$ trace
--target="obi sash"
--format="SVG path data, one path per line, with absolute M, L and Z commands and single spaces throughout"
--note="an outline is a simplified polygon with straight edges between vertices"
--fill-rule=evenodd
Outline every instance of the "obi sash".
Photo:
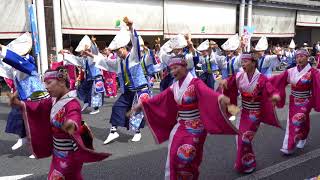
M 244 109 L 251 110 L 260 110 L 261 104 L 260 102 L 251 102 L 243 100 L 242 101 L 242 106 Z
M 295 97 L 296 98 L 307 98 L 311 97 L 311 91 L 310 90 L 304 91 L 297 91 L 291 90 L 291 95 Z
M 74 140 L 70 139 L 65 139 L 57 138 L 53 137 L 53 146 L 56 150 L 63 151 L 74 151 L 78 150 L 78 147 L 75 141 L 74 143 Z
M 190 120 L 199 119 L 200 117 L 200 112 L 198 108 L 198 104 L 196 103 L 192 103 L 194 104 L 186 104 L 178 105 L 178 120 Z

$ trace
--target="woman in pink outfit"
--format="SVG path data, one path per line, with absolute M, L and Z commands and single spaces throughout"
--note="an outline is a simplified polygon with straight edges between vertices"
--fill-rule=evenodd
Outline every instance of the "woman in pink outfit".
M 150 99 L 143 100 L 133 107 L 133 111 L 143 109 L 147 121 L 158 143 L 169 140 L 167 160 L 165 170 L 165 180 L 188 179 L 196 180 L 199 176 L 199 167 L 202 161 L 203 147 L 207 134 L 237 134 L 237 130 L 231 123 L 226 116 L 225 112 L 229 99 L 222 95 L 215 92 L 204 84 L 200 79 L 193 77 L 187 69 L 187 64 L 183 56 L 178 56 L 170 59 L 169 67 L 173 75 L 177 81 L 169 88 Z
M 320 85 L 320 74 L 318 70 L 314 68 L 312 68 L 308 62 L 309 54 L 308 50 L 301 49 L 296 52 L 297 62 L 297 66 L 293 68 L 289 69 L 278 75 L 274 76 L 270 79 L 271 81 L 280 92 L 281 100 L 278 106 L 283 107 L 286 101 L 286 86 L 290 84 L 291 86 L 291 92 L 289 96 L 289 110 L 287 122 L 286 131 L 281 150 L 284 154 L 293 154 L 296 148 L 300 149 L 304 148 L 310 129 L 310 113 L 313 107 L 315 111 L 320 112 L 320 97 L 319 93 Z
M 26 125 L 27 135 L 31 143 L 31 148 L 35 157 L 38 158 L 44 158 L 52 155 L 52 159 L 50 169 L 48 176 L 49 180 L 61 179 L 70 180 L 82 180 L 83 178 L 81 174 L 83 163 L 100 161 L 108 157 L 111 154 L 105 153 L 98 153 L 93 150 L 92 141 L 92 135 L 89 129 L 82 121 L 80 104 L 76 97 L 76 91 L 69 91 L 69 80 L 67 70 L 63 67 L 59 67 L 55 70 L 47 71 L 44 76 L 45 85 L 51 97 L 38 100 L 39 101 L 28 101 L 22 102 L 18 100 L 16 96 L 12 96 L 10 101 L 12 105 L 16 105 L 22 107 L 23 117 Z
M 101 70 L 103 71 L 103 75 L 105 83 L 105 89 L 107 98 L 108 97 L 113 98 L 117 96 L 117 83 L 116 76 L 117 76 L 115 72 L 105 71 L 107 70 Z M 107 48 L 105 48 L 102 53 L 105 56 L 112 60 L 116 61 L 117 56 L 113 53 Z
M 260 73 L 257 69 L 257 61 L 253 59 L 252 54 L 245 53 L 240 56 L 242 67 L 244 71 L 238 72 L 237 74 L 233 75 L 227 79 L 220 82 L 224 89 L 224 94 L 230 98 L 231 102 L 237 103 L 238 92 L 241 92 L 242 103 L 242 107 L 240 119 L 237 122 L 240 134 L 237 138 L 237 157 L 235 165 L 236 170 L 241 173 L 250 173 L 254 171 L 256 167 L 255 155 L 252 146 L 252 142 L 261 122 L 274 126 L 279 127 L 281 126 L 276 116 L 272 101 L 275 102 L 280 100 L 280 96 L 268 80 L 267 77 Z

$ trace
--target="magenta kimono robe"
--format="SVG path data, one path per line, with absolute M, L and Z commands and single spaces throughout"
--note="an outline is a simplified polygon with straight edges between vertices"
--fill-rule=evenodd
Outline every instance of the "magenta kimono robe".
M 282 108 L 285 105 L 286 95 L 285 89 L 288 84 L 291 84 L 291 91 L 289 103 L 289 114 L 287 122 L 286 131 L 281 151 L 285 153 L 292 153 L 298 143 L 302 144 L 297 148 L 303 148 L 310 129 L 310 119 L 309 115 L 312 108 L 319 113 L 320 109 L 320 97 L 319 93 L 320 87 L 320 75 L 319 71 L 313 68 L 308 64 L 299 72 L 297 66 L 287 70 L 281 74 L 273 77 L 270 80 L 280 92 L 281 100 L 279 104 L 278 102 L 278 107 Z
M 221 107 L 218 100 L 219 94 L 209 88 L 199 79 L 193 77 L 190 72 L 183 81 L 182 85 L 179 87 L 179 82 L 175 82 L 172 86 L 156 96 L 146 101 L 142 102 L 145 115 L 157 143 L 161 143 L 167 140 L 169 140 L 168 154 L 165 172 L 165 179 L 197 179 L 199 175 L 198 168 L 202 160 L 203 146 L 207 133 L 214 134 L 237 134 L 237 130 L 231 123 L 226 115 L 222 110 L 227 108 Z
M 268 80 L 266 76 L 263 75 L 257 70 L 257 68 L 250 81 L 248 77 L 246 72 L 239 72 L 235 75 L 231 77 L 227 80 L 228 82 L 227 90 L 224 90 L 224 94 L 230 97 L 231 101 L 236 103 L 237 99 L 238 91 L 240 92 L 242 100 L 242 107 L 240 119 L 237 122 L 238 127 L 241 135 L 237 136 L 237 158 L 235 164 L 235 169 L 240 172 L 245 173 L 251 172 L 255 169 L 256 165 L 255 156 L 254 152 L 252 148 L 252 141 L 254 136 L 258 129 L 261 122 L 277 127 L 281 127 L 275 112 L 274 106 L 272 104 L 271 100 L 269 99 L 272 95 L 278 93 Z
M 76 97 L 76 91 L 71 91 L 63 96 L 60 100 L 56 102 L 51 98 L 42 99 L 38 101 L 27 101 L 23 103 L 23 116 L 26 125 L 27 135 L 31 143 L 31 149 L 36 158 L 44 158 L 52 155 L 52 160 L 50 170 L 48 177 L 49 180 L 53 179 L 80 180 L 82 179 L 81 171 L 83 163 L 100 161 L 111 155 L 107 153 L 98 153 L 93 150 L 88 148 L 85 146 L 80 134 L 81 126 L 81 110 L 80 105 Z M 76 126 L 76 131 L 72 136 L 61 129 L 62 126 L 65 121 L 72 121 Z

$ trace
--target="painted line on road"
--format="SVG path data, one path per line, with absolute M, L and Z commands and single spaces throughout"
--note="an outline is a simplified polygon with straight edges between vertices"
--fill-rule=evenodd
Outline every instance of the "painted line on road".
M 277 164 L 257 171 L 249 175 L 243 176 L 239 178 L 235 179 L 238 180 L 253 180 L 260 179 L 268 177 L 272 175 L 291 168 L 298 165 L 313 159 L 320 157 L 320 148 L 299 156 Z
M 18 175 L 8 176 L 4 176 L 0 177 L 0 180 L 17 180 L 30 176 L 34 174 L 21 174 L 23 175 Z

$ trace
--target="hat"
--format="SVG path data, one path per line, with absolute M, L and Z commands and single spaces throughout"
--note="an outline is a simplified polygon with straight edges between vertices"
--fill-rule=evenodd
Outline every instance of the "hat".
M 141 47 L 145 46 L 144 45 L 144 41 L 140 35 L 138 36 L 140 48 Z
M 294 40 L 292 39 L 289 45 L 289 49 L 290 48 L 294 49 L 296 46 Z
M 228 51 L 235 51 L 237 48 L 238 50 L 238 48 L 240 44 L 240 42 L 238 34 L 236 34 L 232 36 L 221 46 L 223 50 Z
M 179 49 L 183 48 L 187 46 L 187 42 L 184 35 L 180 34 L 177 35 L 171 39 L 170 40 L 170 47 L 172 50 L 175 49 Z
M 305 49 L 299 49 L 298 51 L 297 49 L 296 56 L 303 55 L 308 57 L 309 56 L 309 52 Z
M 92 44 L 92 42 L 90 38 L 88 37 L 90 36 L 85 35 L 79 43 L 76 49 L 74 50 L 77 52 L 83 51 L 87 49 L 85 48 L 90 48 Z
M 18 54 L 22 56 L 22 55 L 26 55 L 31 49 L 32 47 L 32 38 L 30 33 L 28 32 L 26 32 L 14 40 L 10 42 L 7 46 L 9 49 Z
M 162 45 L 160 49 L 167 53 L 171 52 L 172 50 L 170 46 L 170 42 L 171 43 L 169 39 L 167 42 Z
M 197 50 L 200 51 L 208 50 L 209 46 L 209 40 L 207 40 L 203 42 L 198 46 Z
M 249 53 L 243 53 L 240 58 L 242 59 L 240 60 L 249 60 L 253 61 L 254 60 L 253 56 Z
M 117 34 L 109 45 L 108 48 L 111 50 L 115 50 L 120 48 L 123 47 L 127 46 L 130 41 L 130 36 L 129 32 L 125 29 L 121 29 Z
M 184 56 L 183 55 L 179 55 L 177 56 L 171 57 L 168 61 L 168 65 L 169 67 L 174 65 L 178 65 L 187 66 L 187 63 Z
M 257 51 L 264 51 L 268 49 L 268 42 L 266 37 L 264 36 L 262 36 L 259 40 L 257 44 L 256 45 L 254 50 Z

